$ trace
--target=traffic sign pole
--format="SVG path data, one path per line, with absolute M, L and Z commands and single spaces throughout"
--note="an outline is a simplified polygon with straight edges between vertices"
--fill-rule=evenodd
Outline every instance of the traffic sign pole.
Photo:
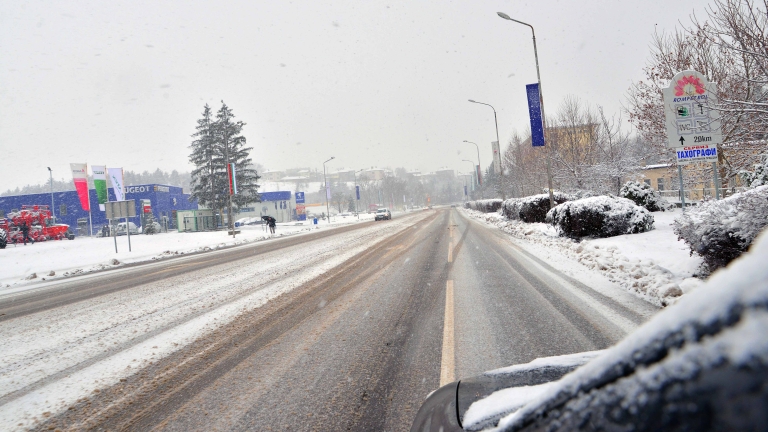
M 678 167 L 679 184 L 680 190 L 680 194 L 682 211 L 685 212 L 685 208 L 684 185 L 681 165 L 678 164 L 677 169 Z

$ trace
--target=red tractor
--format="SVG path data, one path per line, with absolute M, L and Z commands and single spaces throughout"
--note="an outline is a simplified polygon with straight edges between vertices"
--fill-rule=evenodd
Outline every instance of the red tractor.
M 34 241 L 59 240 L 66 238 L 73 239 L 75 236 L 68 232 L 69 226 L 65 224 L 51 224 L 51 213 L 48 206 L 30 206 L 24 205 L 20 211 L 9 213 L 7 218 L 0 219 L 0 249 L 5 247 L 8 242 L 14 243 L 24 242 L 22 227 L 25 226 L 29 228 L 28 234 L 28 238 Z

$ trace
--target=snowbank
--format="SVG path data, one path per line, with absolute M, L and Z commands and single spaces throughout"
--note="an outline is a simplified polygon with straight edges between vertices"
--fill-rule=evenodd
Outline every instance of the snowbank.
M 646 233 L 624 235 L 602 239 L 583 240 L 579 242 L 559 236 L 557 231 L 550 225 L 542 223 L 526 223 L 507 219 L 498 214 L 485 214 L 465 209 L 466 214 L 495 226 L 519 240 L 518 245 L 545 261 L 561 260 L 556 263 L 559 268 L 566 266 L 565 260 L 587 270 L 588 275 L 597 272 L 612 282 L 643 299 L 657 306 L 664 306 L 674 303 L 677 297 L 694 289 L 702 283 L 695 276 L 702 262 L 699 256 L 690 256 L 684 243 L 678 240 L 672 229 L 673 219 L 681 214 L 680 209 L 671 211 L 655 214 L 655 229 Z M 581 275 L 573 275 L 589 286 L 594 285 L 594 281 L 586 280 Z
M 764 264 L 768 252 L 768 233 L 763 233 L 750 252 L 727 268 L 716 273 L 698 291 L 657 315 L 618 344 L 545 389 L 529 403 L 500 421 L 497 430 L 516 430 L 527 424 L 536 429 L 548 429 L 547 425 L 555 425 L 564 430 L 576 428 L 588 418 L 592 428 L 604 430 L 623 429 L 622 424 L 638 430 L 661 430 L 667 427 L 696 430 L 697 426 L 716 425 L 724 430 L 752 430 L 764 420 L 765 398 L 764 378 L 768 365 L 768 338 L 764 337 L 768 324 L 768 267 Z
M 117 237 L 118 253 L 115 253 L 115 242 L 113 238 L 79 237 L 72 241 L 67 240 L 38 242 L 33 245 L 8 245 L 0 254 L 3 264 L 0 268 L 0 294 L 7 292 L 14 286 L 29 284 L 33 282 L 56 280 L 64 277 L 88 273 L 116 267 L 129 263 L 157 260 L 174 256 L 208 251 L 285 236 L 311 232 L 317 230 L 357 223 L 359 219 L 350 217 L 333 217 L 330 224 L 320 220 L 317 226 L 310 221 L 278 224 L 275 235 L 270 235 L 262 225 L 244 226 L 236 228 L 241 231 L 234 239 L 224 231 L 188 233 L 171 232 L 152 235 L 132 235 L 130 239 L 132 252 L 128 252 L 128 240 L 126 236 Z M 373 215 L 360 214 L 360 222 L 373 221 Z

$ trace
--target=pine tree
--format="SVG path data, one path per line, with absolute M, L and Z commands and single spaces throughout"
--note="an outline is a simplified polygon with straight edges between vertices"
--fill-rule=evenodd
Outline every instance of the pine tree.
M 227 200 L 228 188 L 228 181 L 226 163 L 234 163 L 236 168 L 237 194 L 232 197 L 232 204 L 235 211 L 249 203 L 260 202 L 257 182 L 260 177 L 254 168 L 249 153 L 253 147 L 246 147 L 246 138 L 240 134 L 245 123 L 241 121 L 234 121 L 234 116 L 230 108 L 222 102 L 222 106 L 216 115 L 216 120 L 214 126 L 216 141 L 220 150 L 215 160 L 221 164 L 223 174 L 222 178 L 223 182 L 224 204 Z
M 198 203 L 210 208 L 218 208 L 216 200 L 215 180 L 216 168 L 214 164 L 214 156 L 217 151 L 214 132 L 214 123 L 210 107 L 206 104 L 203 111 L 202 118 L 197 121 L 196 133 L 192 135 L 195 139 L 190 146 L 192 151 L 189 157 L 190 162 L 196 167 L 191 173 L 192 180 L 190 187 L 190 200 L 196 199 Z
M 257 172 L 249 155 L 252 148 L 246 146 L 246 139 L 242 134 L 242 129 L 245 123 L 241 121 L 236 121 L 231 109 L 222 100 L 222 106 L 217 112 L 214 119 L 210 107 L 206 104 L 191 145 L 192 152 L 189 159 L 196 167 L 192 172 L 191 199 L 197 199 L 200 204 L 212 209 L 228 209 L 228 214 L 232 214 L 245 205 L 260 201 L 257 182 L 260 177 Z M 232 197 L 230 206 L 227 163 L 235 163 L 236 173 L 237 194 Z M 235 218 L 230 218 L 231 223 Z

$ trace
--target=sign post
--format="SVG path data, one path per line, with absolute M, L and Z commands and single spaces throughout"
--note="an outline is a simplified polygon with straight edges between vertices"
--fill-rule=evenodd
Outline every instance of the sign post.
M 713 168 L 715 195 L 719 199 L 719 181 L 717 173 L 718 146 L 722 144 L 722 136 L 719 112 L 716 107 L 718 102 L 717 89 L 717 84 L 708 81 L 706 76 L 696 71 L 686 70 L 676 74 L 670 82 L 669 87 L 663 89 L 663 98 L 668 142 L 668 146 L 675 151 L 680 184 L 681 204 L 684 211 L 685 205 L 682 172 L 682 166 L 694 163 L 705 162 L 711 162 Z
M 136 217 L 136 210 L 134 200 L 124 200 L 120 201 L 105 202 L 105 209 L 107 220 L 125 218 L 126 222 L 126 231 L 128 236 L 129 248 L 129 252 L 131 251 L 130 236 L 130 227 L 128 217 Z M 118 253 L 116 239 L 117 230 L 115 230 L 114 240 L 116 253 Z

